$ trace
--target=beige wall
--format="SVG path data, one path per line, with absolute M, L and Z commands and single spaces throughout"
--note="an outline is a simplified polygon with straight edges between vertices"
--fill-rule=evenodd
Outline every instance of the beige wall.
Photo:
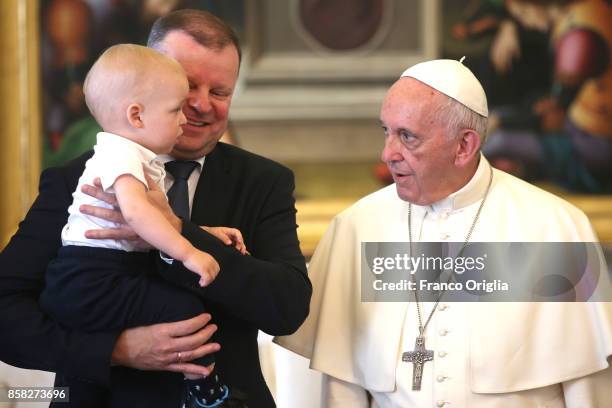
M 40 169 L 40 101 L 38 11 L 38 0 L 3 0 L 0 10 L 0 196 L 0 248 L 4 247 L 32 202 L 36 194 Z

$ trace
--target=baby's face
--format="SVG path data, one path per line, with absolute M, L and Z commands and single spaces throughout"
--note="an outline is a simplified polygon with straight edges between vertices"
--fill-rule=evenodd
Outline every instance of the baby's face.
M 175 74 L 169 74 L 159 78 L 157 89 L 149 96 L 145 102 L 142 116 L 145 126 L 147 146 L 148 148 L 158 154 L 170 153 L 176 143 L 178 138 L 182 135 L 182 130 L 181 126 L 187 122 L 182 110 L 183 105 L 186 100 L 189 89 L 187 80 L 185 76 L 177 73 Z

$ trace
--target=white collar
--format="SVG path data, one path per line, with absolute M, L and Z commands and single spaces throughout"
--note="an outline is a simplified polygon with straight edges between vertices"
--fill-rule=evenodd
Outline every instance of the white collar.
M 479 163 L 475 173 L 467 184 L 460 189 L 446 197 L 428 206 L 423 206 L 427 211 L 435 213 L 444 212 L 452 212 L 464 208 L 477 202 L 482 199 L 485 194 L 489 182 L 490 174 L 490 165 L 481 152 Z
M 102 132 L 97 132 L 97 144 L 101 145 L 103 144 L 107 146 L 116 146 L 120 149 L 123 148 L 127 148 L 138 152 L 143 162 L 150 163 L 154 161 L 158 157 L 156 153 L 137 143 L 123 136 L 108 132 Z

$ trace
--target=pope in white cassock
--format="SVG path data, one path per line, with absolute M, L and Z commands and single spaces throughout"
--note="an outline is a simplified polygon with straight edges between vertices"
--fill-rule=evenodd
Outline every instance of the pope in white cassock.
M 458 61 L 438 60 L 418 64 L 406 70 L 385 96 L 380 117 L 386 140 L 382 156 L 396 183 L 367 196 L 334 218 L 310 262 L 309 275 L 314 285 L 310 316 L 295 335 L 275 339 L 279 344 L 310 359 L 310 367 L 325 374 L 327 407 L 445 407 L 449 408 L 544 407 L 612 407 L 612 303 L 583 302 L 479 303 L 421 302 L 414 300 L 403 303 L 361 301 L 361 242 L 597 242 L 586 214 L 567 202 L 503 172 L 493 169 L 479 151 L 486 131 L 488 111 L 484 90 L 471 71 Z M 418 356 L 418 349 L 432 351 Z M 601 278 L 610 281 L 606 273 Z

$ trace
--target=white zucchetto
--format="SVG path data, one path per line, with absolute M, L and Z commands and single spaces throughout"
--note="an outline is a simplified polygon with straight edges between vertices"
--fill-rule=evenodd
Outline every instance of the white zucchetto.
M 488 118 L 488 109 L 486 95 L 482 86 L 476 77 L 466 66 L 462 64 L 463 57 L 461 61 L 446 59 L 433 60 L 420 63 L 409 68 L 402 73 L 401 77 L 411 77 L 420 81 L 455 100 L 477 113 Z

